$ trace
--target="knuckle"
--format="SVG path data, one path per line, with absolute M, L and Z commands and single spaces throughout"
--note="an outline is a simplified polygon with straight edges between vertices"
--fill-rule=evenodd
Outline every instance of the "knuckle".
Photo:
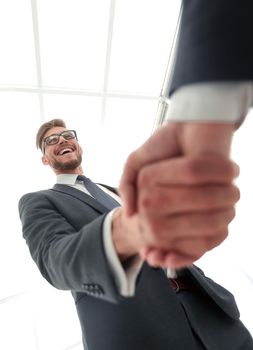
M 224 186 L 208 186 L 201 188 L 200 189 L 200 201 L 208 208 L 215 210 L 215 208 L 219 209 L 232 207 L 235 203 L 239 201 L 240 197 L 240 193 L 239 189 L 235 186 L 231 185 L 226 185 Z
M 185 167 L 184 172 L 185 172 L 185 176 L 187 176 L 189 180 L 194 182 L 199 180 L 203 176 L 203 172 L 206 172 L 206 165 L 202 158 L 198 157 L 200 158 L 188 158 L 185 163 Z
M 148 218 L 145 222 L 145 236 L 147 244 L 152 245 L 152 246 L 161 248 L 168 245 L 169 244 L 171 240 L 169 235 L 167 233 L 165 236 L 164 232 L 167 231 L 164 227 L 163 223 L 158 219 L 159 220 L 152 218 Z
M 151 206 L 152 202 L 151 200 L 148 192 L 144 192 L 144 191 L 140 194 L 139 195 L 139 199 L 138 204 L 139 210 L 144 211 L 148 211 L 152 205 Z
M 151 212 L 151 211 L 155 213 L 159 212 L 169 205 L 172 206 L 175 201 L 173 194 L 168 191 L 166 191 L 162 188 L 151 186 L 148 189 L 146 188 L 139 191 L 139 200 L 138 204 L 141 211 L 147 212 Z
M 158 238 L 161 228 L 161 223 L 160 225 L 159 220 L 150 219 L 148 223 L 149 228 L 150 236 L 153 237 L 154 241 L 157 237 Z
M 215 233 L 215 235 L 207 238 L 207 244 L 206 246 L 207 250 L 210 250 L 220 245 L 228 236 L 228 228 L 224 228 Z
M 226 229 L 225 229 L 220 233 L 220 237 L 221 239 L 220 243 L 224 241 L 228 236 L 229 232 L 227 227 Z
M 140 188 L 144 188 L 148 186 L 152 181 L 153 177 L 151 173 L 147 167 L 141 169 L 138 175 L 137 182 L 138 187 Z
M 231 207 L 232 208 L 227 208 L 223 210 L 216 215 L 216 219 L 212 220 L 215 222 L 214 227 L 221 228 L 227 228 L 230 222 L 234 219 L 235 215 L 235 208 Z
M 240 191 L 238 187 L 234 185 L 232 185 L 231 188 L 232 197 L 234 202 L 235 203 L 239 201 L 240 199 Z
M 199 163 L 200 162 L 196 159 L 188 159 L 186 162 L 185 167 L 185 171 L 187 176 L 191 178 L 189 179 L 194 179 L 198 174 L 200 168 Z
M 226 229 L 231 221 L 234 219 L 235 215 L 235 208 L 231 207 L 233 208 L 226 208 L 218 211 L 206 216 L 206 221 L 207 227 L 208 227 L 213 231 L 223 228 Z
M 225 222 L 224 211 L 217 211 L 219 212 L 215 212 L 208 214 L 206 214 L 204 218 L 205 223 L 205 227 L 208 233 L 209 232 L 213 232 L 217 230 L 219 228 L 223 226 L 225 225 L 223 224 L 227 224 L 227 219 Z
M 157 186 L 154 191 L 150 191 L 150 196 L 152 200 L 152 204 L 155 210 L 160 209 L 168 206 L 174 206 L 175 202 L 175 199 L 173 195 L 173 191 L 169 191 L 162 188 L 158 188 Z
M 162 199 L 162 198 L 158 192 L 157 193 L 152 191 L 151 189 L 147 190 L 146 189 L 139 192 L 138 206 L 139 210 L 143 213 L 150 213 L 148 212 L 156 211 L 157 206 L 160 205 L 161 205 Z
M 233 180 L 235 176 L 234 169 L 232 162 L 224 158 L 212 157 L 205 155 L 201 156 L 188 158 L 185 162 L 185 172 L 191 181 L 197 181 L 212 178 L 228 182 Z
M 222 159 L 222 161 L 219 167 L 224 174 L 226 174 L 228 180 L 232 180 L 235 176 L 235 174 L 234 167 L 232 162 L 226 159 Z
M 236 215 L 235 208 L 231 208 L 228 212 L 228 218 L 229 224 L 235 217 L 235 213 Z
M 157 226 L 158 226 L 156 221 L 149 218 L 145 218 L 147 219 L 143 220 L 143 231 L 142 233 L 145 237 L 146 242 L 148 242 L 148 244 L 152 244 L 155 243 L 157 236 Z

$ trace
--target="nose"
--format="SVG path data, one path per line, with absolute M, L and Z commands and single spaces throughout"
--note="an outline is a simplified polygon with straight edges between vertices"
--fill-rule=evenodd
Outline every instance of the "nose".
M 61 144 L 66 142 L 67 140 L 61 135 L 60 134 L 58 143 Z

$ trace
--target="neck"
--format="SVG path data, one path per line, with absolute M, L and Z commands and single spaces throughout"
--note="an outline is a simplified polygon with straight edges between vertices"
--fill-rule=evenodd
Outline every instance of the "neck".
M 57 175 L 66 174 L 74 174 L 83 175 L 83 171 L 81 166 L 78 167 L 74 169 L 66 170 L 68 169 L 64 170 L 53 169 L 55 174 Z

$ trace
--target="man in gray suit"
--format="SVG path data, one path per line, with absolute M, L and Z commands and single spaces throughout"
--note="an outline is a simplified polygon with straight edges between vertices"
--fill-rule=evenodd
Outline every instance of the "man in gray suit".
M 161 215 L 158 221 L 150 219 L 153 211 L 155 219 L 158 214 L 149 204 L 157 195 L 149 184 L 150 192 L 140 191 L 141 200 L 140 205 L 146 208 L 150 215 L 135 214 L 129 217 L 124 208 L 119 205 L 120 199 L 114 189 L 107 186 L 94 184 L 84 177 L 81 165 L 82 157 L 82 149 L 79 144 L 75 130 L 68 130 L 63 120 L 55 119 L 42 125 L 37 134 L 37 145 L 43 152 L 42 160 L 45 165 L 49 165 L 57 176 L 57 183 L 53 188 L 24 195 L 19 201 L 19 209 L 24 235 L 32 256 L 40 271 L 47 281 L 57 288 L 71 291 L 75 302 L 82 329 L 84 349 L 93 350 L 169 350 L 195 350 L 199 349 L 218 350 L 253 350 L 252 338 L 239 319 L 239 313 L 232 294 L 208 278 L 195 266 L 188 263 L 187 269 L 182 266 L 181 256 L 191 261 L 219 243 L 216 238 L 216 232 L 225 228 L 234 216 L 234 205 L 238 198 L 238 191 L 232 182 L 237 173 L 233 164 L 229 161 L 221 161 L 211 157 L 195 157 L 194 161 L 175 160 L 166 173 L 166 178 L 176 179 L 177 186 L 166 185 L 166 180 L 161 177 L 162 189 L 157 198 Z M 165 270 L 158 267 L 152 267 L 142 259 L 142 251 L 151 245 L 159 250 L 173 251 L 174 260 L 171 264 L 174 268 Z M 195 188 L 195 201 L 190 201 L 192 188 L 198 179 L 205 185 Z M 189 183 L 182 182 L 180 175 L 183 171 L 189 173 Z M 162 207 L 163 197 L 170 196 L 170 206 Z M 167 164 L 157 164 L 160 170 Z M 140 181 L 145 181 L 145 173 Z M 210 168 L 214 169 L 210 174 Z

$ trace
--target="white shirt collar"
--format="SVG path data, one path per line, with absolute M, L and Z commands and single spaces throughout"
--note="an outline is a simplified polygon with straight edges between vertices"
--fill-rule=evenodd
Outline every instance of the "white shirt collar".
M 77 176 L 79 175 L 77 174 L 61 174 L 56 176 L 56 183 L 58 184 L 73 185 L 71 186 L 75 185 Z

